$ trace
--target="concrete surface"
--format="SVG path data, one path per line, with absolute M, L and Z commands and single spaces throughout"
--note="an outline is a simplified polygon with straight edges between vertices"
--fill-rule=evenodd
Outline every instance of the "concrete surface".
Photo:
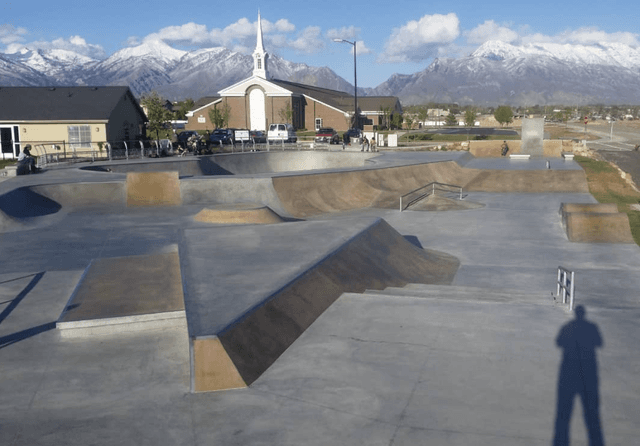
M 367 208 L 317 214 L 307 222 L 245 227 L 212 226 L 192 218 L 204 207 L 200 204 L 155 208 L 42 206 L 37 212 L 15 205 L 24 216 L 11 216 L 29 226 L 0 236 L 0 444 L 17 445 L 155 444 L 304 445 L 385 445 L 434 444 L 469 445 L 549 445 L 553 437 L 556 407 L 564 391 L 557 392 L 562 353 L 555 345 L 556 335 L 574 316 L 552 302 L 557 265 L 576 271 L 577 303 L 587 307 L 587 319 L 597 325 L 605 344 L 597 351 L 601 419 L 606 445 L 632 445 L 640 434 L 640 414 L 635 410 L 640 392 L 638 342 L 640 248 L 630 244 L 575 244 L 568 241 L 558 211 L 562 203 L 596 203 L 587 192 L 499 193 L 472 190 L 465 199 L 486 205 L 477 209 L 430 212 Z M 53 327 L 87 266 L 92 259 L 170 252 L 178 244 L 188 306 L 201 315 L 200 300 L 190 301 L 192 289 L 217 290 L 220 298 L 214 306 L 224 313 L 227 293 L 262 289 L 265 279 L 292 271 L 327 249 L 326 241 L 305 229 L 295 230 L 304 243 L 280 243 L 260 231 L 275 228 L 311 227 L 330 232 L 343 227 L 349 231 L 381 218 L 415 246 L 445 253 L 461 261 L 449 293 L 436 289 L 436 298 L 420 296 L 410 286 L 405 295 L 343 294 L 247 389 L 192 394 L 187 327 L 63 340 Z M 40 176 L 11 178 L 0 183 L 0 201 L 17 189 L 46 183 L 124 181 L 124 174 L 113 172 L 83 172 L 76 169 L 49 170 Z M 570 422 L 572 444 L 588 444 L 579 401 Z M 482 160 L 493 170 L 510 166 L 504 160 Z M 407 154 L 403 163 L 415 157 L 428 162 L 431 154 Z M 227 247 L 223 257 L 211 257 L 222 245 Z M 215 308 L 201 322 L 216 316 Z

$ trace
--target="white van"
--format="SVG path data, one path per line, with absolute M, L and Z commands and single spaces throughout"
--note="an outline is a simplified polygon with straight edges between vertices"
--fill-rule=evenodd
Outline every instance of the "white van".
M 269 143 L 282 142 L 297 142 L 297 137 L 294 129 L 291 124 L 271 124 L 268 131 L 267 138 Z

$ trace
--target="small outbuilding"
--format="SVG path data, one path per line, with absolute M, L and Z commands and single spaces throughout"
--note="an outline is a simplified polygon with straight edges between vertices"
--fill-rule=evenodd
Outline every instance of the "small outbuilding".
M 16 158 L 24 146 L 45 147 L 47 153 L 53 148 L 67 155 L 97 150 L 100 143 L 130 141 L 140 139 L 145 133 L 146 115 L 128 87 L 0 87 L 0 127 L 1 159 Z

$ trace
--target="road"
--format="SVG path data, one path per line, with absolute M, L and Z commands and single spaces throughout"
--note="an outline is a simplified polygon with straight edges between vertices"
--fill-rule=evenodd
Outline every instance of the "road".
M 600 139 L 587 142 L 587 146 L 591 149 L 596 151 L 606 160 L 614 163 L 625 172 L 630 174 L 636 186 L 640 186 L 640 152 L 634 151 L 634 147 L 640 143 L 640 125 L 635 125 L 632 123 L 614 123 L 612 132 L 610 124 L 594 124 L 588 125 L 587 130 L 590 134 L 597 135 Z M 572 126 L 577 129 L 584 129 L 584 126 Z

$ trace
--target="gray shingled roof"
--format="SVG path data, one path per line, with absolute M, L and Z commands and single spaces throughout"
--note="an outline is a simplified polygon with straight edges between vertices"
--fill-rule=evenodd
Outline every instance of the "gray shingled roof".
M 296 94 L 305 95 L 344 111 L 352 111 L 354 103 L 354 96 L 345 92 L 333 90 L 276 79 L 272 79 L 271 82 Z M 389 107 L 393 110 L 402 111 L 400 103 L 397 97 L 391 96 L 358 96 L 358 108 L 362 111 L 377 111 L 381 108 Z
M 108 120 L 119 101 L 127 94 L 144 117 L 144 113 L 133 96 L 128 87 L 115 86 L 117 87 L 0 87 L 0 121 L 57 121 Z

